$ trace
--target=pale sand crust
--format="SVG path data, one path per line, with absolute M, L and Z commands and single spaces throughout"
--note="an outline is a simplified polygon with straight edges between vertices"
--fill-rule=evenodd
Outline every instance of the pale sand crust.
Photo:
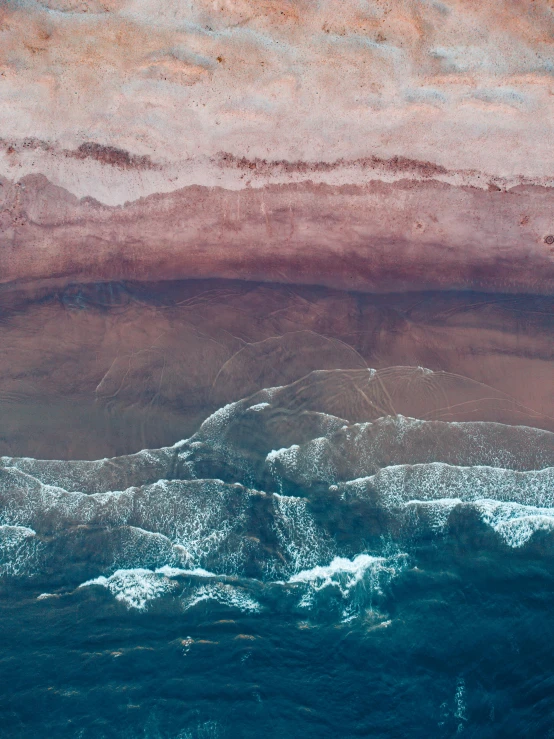
M 240 156 L 312 162 L 399 156 L 436 163 L 450 170 L 473 169 L 504 177 L 551 178 L 554 110 L 552 40 L 554 33 L 554 14 L 550 0 L 341 0 L 190 0 L 16 0 L 0 4 L 0 136 L 6 144 L 0 158 L 0 173 L 14 180 L 32 170 L 32 163 L 17 156 L 17 142 L 35 138 L 66 152 L 91 142 L 127 150 L 137 159 L 176 169 L 169 177 L 175 177 L 190 158 L 215 156 L 222 151 Z M 98 171 L 58 174 L 55 160 L 33 168 L 72 191 L 97 197 L 109 189 Z M 158 178 L 129 181 L 129 199 L 163 189 Z M 206 184 L 200 171 L 195 184 Z

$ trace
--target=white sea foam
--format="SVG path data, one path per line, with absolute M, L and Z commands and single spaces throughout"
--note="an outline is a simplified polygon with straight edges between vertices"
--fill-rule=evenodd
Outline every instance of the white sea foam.
M 459 677 L 457 681 L 454 702 L 454 715 L 459 721 L 457 729 L 457 733 L 461 733 L 464 729 L 464 722 L 467 722 L 466 687 L 464 677 Z
M 288 563 L 289 572 L 296 572 L 301 568 L 308 567 L 330 555 L 332 544 L 329 535 L 317 525 L 309 510 L 307 500 L 297 497 L 274 494 L 273 499 L 275 503 L 276 513 L 274 517 L 274 529 L 283 553 Z
M 251 406 L 247 410 L 254 411 L 261 411 L 265 409 L 266 408 L 271 407 L 270 403 L 264 402 L 263 403 L 259 403 Z
M 223 564 L 223 551 L 236 568 L 242 565 L 241 533 L 247 522 L 248 501 L 252 492 L 217 480 L 173 481 L 162 480 L 147 486 L 115 492 L 98 493 L 87 495 L 44 484 L 26 473 L 12 468 L 0 470 L 0 525 L 38 527 L 49 534 L 66 531 L 71 527 L 94 525 L 104 527 L 114 532 L 111 537 L 115 542 L 115 531 L 118 530 L 119 554 L 114 552 L 115 563 L 122 569 L 137 566 L 137 557 L 147 557 L 142 561 L 149 564 L 172 557 L 176 566 L 202 566 L 205 560 L 220 552 Z
M 202 568 L 186 569 L 177 568 L 165 565 L 156 569 L 154 573 L 163 575 L 169 578 L 173 578 L 183 576 L 192 576 L 206 578 L 215 578 L 217 575 Z
M 273 451 L 266 458 L 267 469 L 272 474 L 303 486 L 308 486 L 320 481 L 331 484 L 377 474 L 379 468 L 418 463 L 425 464 L 437 462 L 449 465 L 485 466 L 517 470 L 538 470 L 554 466 L 554 434 L 538 429 L 487 422 L 453 422 L 427 421 L 399 416 L 387 416 L 372 422 L 353 424 L 341 429 L 329 437 L 324 436 Z
M 150 602 L 168 593 L 175 587 L 171 579 L 147 569 L 136 568 L 128 570 L 118 570 L 108 577 L 101 576 L 83 583 L 78 587 L 82 588 L 97 585 L 107 588 L 116 599 L 124 603 L 130 608 L 134 608 L 138 610 L 145 610 Z
M 30 574 L 48 571 L 52 561 L 44 553 L 58 555 L 61 538 L 77 551 L 76 563 L 84 551 L 103 576 L 82 585 L 100 584 L 131 608 L 146 608 L 149 602 L 180 589 L 189 608 L 205 599 L 255 612 L 265 601 L 256 586 L 251 588 L 223 579 L 258 568 L 256 576 L 298 594 L 297 602 L 306 608 L 323 606 L 318 597 L 335 592 L 342 602 L 344 619 L 365 611 L 405 564 L 405 559 L 361 554 L 353 559 L 338 557 L 333 527 L 343 507 L 363 500 L 379 510 L 380 522 L 403 518 L 391 531 L 403 541 L 405 531 L 444 532 L 456 508 L 471 507 L 510 547 L 522 547 L 539 531 L 554 531 L 554 479 L 552 434 L 536 429 L 478 422 L 454 423 L 432 422 L 398 416 L 349 426 L 341 419 L 311 410 L 303 416 L 298 437 L 294 427 L 281 436 L 279 423 L 268 434 L 275 446 L 318 433 L 317 437 L 267 453 L 262 476 L 252 449 L 241 449 L 245 434 L 231 433 L 245 411 L 263 412 L 278 393 L 277 387 L 220 409 L 204 422 L 195 436 L 170 448 L 89 463 L 3 458 L 0 470 L 0 574 Z M 283 491 L 286 483 L 303 487 L 303 494 L 319 496 L 317 521 L 312 514 L 309 498 L 266 493 L 216 479 L 150 480 L 155 474 L 172 475 L 177 459 L 185 477 L 201 476 L 213 461 L 215 474 L 262 481 L 268 471 Z M 332 485 L 329 504 L 339 506 L 327 527 L 320 483 Z M 369 541 L 360 539 L 349 552 L 361 550 Z M 122 489 L 105 490 L 108 480 L 122 485 Z M 421 459 L 419 464 L 396 464 L 404 460 Z M 89 547 L 89 541 L 100 541 L 98 548 Z M 68 549 L 68 570 L 74 564 Z
M 37 540 L 36 533 L 33 529 L 22 526 L 0 525 L 0 575 L 8 576 L 31 575 L 36 567 L 36 561 L 40 551 L 40 544 Z
M 2 546 L 7 547 L 17 545 L 31 538 L 36 536 L 36 532 L 32 529 L 24 526 L 0 525 L 0 541 Z
M 333 459 L 333 449 L 327 437 L 319 437 L 301 445 L 293 445 L 289 447 L 271 451 L 266 457 L 266 466 L 274 478 L 286 477 L 292 479 L 298 484 L 308 487 L 318 481 L 332 482 L 339 478 Z
M 377 492 L 383 504 L 389 506 L 398 505 L 412 499 L 423 500 L 434 500 L 452 498 L 459 498 L 467 502 L 483 499 L 494 499 L 544 507 L 554 507 L 554 467 L 523 472 L 490 466 L 459 466 L 436 462 L 423 464 L 392 465 L 379 470 L 375 475 L 351 481 L 345 485 L 345 489 L 363 491 L 371 488 Z
M 223 433 L 230 422 L 244 405 L 243 401 L 238 401 L 226 405 L 218 409 L 203 422 L 195 437 L 206 438 L 211 439 L 217 442 L 221 440 Z
M 507 544 L 513 548 L 521 548 L 537 531 L 554 531 L 554 509 L 544 509 L 512 503 L 506 503 L 488 500 L 483 500 L 474 505 L 480 511 L 483 521 L 492 527 L 503 540 Z
M 383 590 L 392 580 L 406 568 L 408 560 L 406 554 L 402 553 L 387 557 L 380 557 L 367 554 L 361 554 L 351 560 L 343 557 L 336 557 L 327 565 L 319 565 L 297 573 L 289 578 L 288 585 L 304 588 L 298 605 L 303 608 L 314 609 L 317 605 L 317 593 L 331 589 L 340 595 L 342 608 L 342 621 L 349 621 L 368 611 L 372 611 L 375 598 L 383 595 Z
M 241 587 L 229 583 L 219 582 L 211 584 L 203 585 L 194 590 L 192 594 L 188 595 L 183 601 L 184 610 L 189 610 L 200 603 L 207 601 L 214 601 L 230 608 L 235 608 L 244 613 L 259 613 L 262 609 L 260 603 Z
M 538 531 L 554 530 L 554 467 L 524 472 L 487 466 L 461 467 L 438 463 L 427 464 L 390 466 L 381 470 L 375 475 L 350 481 L 340 486 L 342 500 L 347 501 L 357 498 L 370 498 L 376 505 L 397 515 L 414 514 L 413 525 L 420 528 L 424 525 L 439 531 L 444 530 L 450 515 L 457 506 L 471 506 L 480 513 L 482 521 L 493 528 L 505 543 L 514 548 L 522 547 Z
M 108 576 L 100 576 L 82 583 L 79 588 L 98 586 L 106 588 L 118 600 L 122 602 L 129 608 L 144 611 L 152 601 L 176 592 L 179 587 L 176 578 L 190 578 L 193 582 L 197 578 L 215 580 L 215 582 L 186 589 L 183 599 L 184 609 L 188 610 L 203 601 L 213 601 L 232 608 L 237 608 L 243 612 L 255 613 L 261 611 L 261 605 L 241 586 L 223 581 L 215 574 L 200 568 L 189 570 L 167 566 L 163 566 L 154 570 L 143 568 L 121 569 Z M 47 593 L 40 598 L 50 597 Z
M 151 450 L 145 449 L 131 455 L 90 461 L 78 460 L 69 461 L 61 460 L 43 460 L 26 457 L 19 458 L 9 457 L 0 457 L 0 467 L 13 467 L 34 477 L 46 485 L 62 488 L 70 492 L 83 492 L 88 494 L 113 490 L 121 490 L 133 485 L 151 482 L 168 476 L 168 471 L 176 453 L 172 447 Z
M 82 588 L 97 585 L 107 588 L 116 599 L 122 601 L 130 608 L 145 610 L 150 602 L 175 591 L 178 586 L 175 578 L 201 578 L 206 579 L 217 578 L 217 575 L 201 568 L 185 569 L 165 565 L 154 570 L 140 567 L 131 569 L 120 569 L 109 576 L 101 576 L 85 582 L 78 587 Z
M 391 566 L 390 560 L 384 557 L 378 557 L 367 554 L 361 554 L 351 560 L 343 557 L 336 557 L 327 565 L 319 565 L 297 573 L 289 578 L 288 583 L 292 584 L 299 583 L 309 583 L 316 591 L 328 587 L 337 587 L 343 595 L 347 596 L 350 590 L 363 579 L 367 573 L 377 574 L 385 571 L 392 575 L 397 574 L 397 569 Z M 379 582 L 376 580 L 375 587 L 379 588 Z
M 373 608 L 375 598 L 382 596 L 385 586 L 407 566 L 407 555 L 399 554 L 389 557 L 378 557 L 362 553 L 352 560 L 336 557 L 327 565 L 318 565 L 295 574 L 286 581 L 277 581 L 264 585 L 260 582 L 252 580 L 233 581 L 199 568 L 190 570 L 165 566 L 152 570 L 144 568 L 118 570 L 109 576 L 100 576 L 83 583 L 78 587 L 102 586 L 129 608 L 145 611 L 152 601 L 168 595 L 177 595 L 180 591 L 184 609 L 189 610 L 201 603 L 211 601 L 230 608 L 237 609 L 244 613 L 261 613 L 264 609 L 264 594 L 273 588 L 284 588 L 290 593 L 297 595 L 295 602 L 299 608 L 315 610 L 327 609 L 325 602 L 318 601 L 318 594 L 330 589 L 339 597 L 342 621 L 348 621 Z M 199 578 L 208 582 L 196 584 Z M 256 595 L 249 591 L 253 588 Z

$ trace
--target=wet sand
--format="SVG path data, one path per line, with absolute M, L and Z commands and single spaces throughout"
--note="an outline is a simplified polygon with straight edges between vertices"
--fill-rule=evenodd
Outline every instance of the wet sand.
M 0 294 L 0 454 L 61 459 L 96 459 L 171 444 L 190 435 L 213 410 L 268 386 L 288 385 L 315 370 L 381 368 L 399 365 L 420 366 L 459 375 L 482 385 L 448 390 L 450 407 L 471 399 L 480 412 L 493 398 L 502 398 L 506 422 L 554 429 L 554 350 L 551 339 L 554 320 L 554 299 L 548 297 L 464 292 L 420 292 L 377 295 L 315 287 L 217 280 L 188 282 L 75 284 L 63 287 L 34 284 L 32 291 L 5 287 Z M 472 420 L 470 407 L 462 419 Z M 354 400 L 353 407 L 362 408 L 362 401 Z

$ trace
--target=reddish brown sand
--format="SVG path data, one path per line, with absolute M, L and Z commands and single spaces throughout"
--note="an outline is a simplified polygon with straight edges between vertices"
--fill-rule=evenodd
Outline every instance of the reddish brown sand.
M 426 289 L 474 289 L 503 292 L 551 293 L 554 289 L 554 247 L 548 238 L 554 230 L 554 190 L 533 186 L 485 190 L 433 181 L 403 180 L 392 183 L 374 181 L 365 185 L 291 184 L 233 190 L 192 186 L 167 194 L 155 194 L 122 206 L 110 207 L 86 198 L 80 200 L 40 175 L 30 175 L 15 184 L 4 179 L 0 188 L 0 282 L 60 278 L 84 281 L 225 278 L 301 284 L 318 284 L 336 288 L 383 292 Z
M 0 454 L 61 458 L 96 458 L 172 443 L 190 434 L 212 410 L 264 387 L 289 384 L 315 370 L 341 368 L 355 371 L 324 385 L 330 413 L 345 407 L 334 398 L 356 391 L 346 413 L 356 421 L 390 412 L 463 420 L 497 420 L 554 429 L 554 299 L 545 297 L 470 293 L 411 293 L 380 295 L 338 291 L 320 287 L 303 287 L 221 281 L 190 281 L 182 283 L 77 285 L 56 289 L 35 287 L 33 293 L 4 288 L 0 293 Z M 396 365 L 417 365 L 469 378 L 480 385 L 459 378 L 430 376 L 428 384 L 404 374 L 383 374 L 383 397 L 369 398 L 359 391 L 359 371 L 367 367 L 382 368 Z M 291 390 L 306 399 L 318 389 L 317 382 Z

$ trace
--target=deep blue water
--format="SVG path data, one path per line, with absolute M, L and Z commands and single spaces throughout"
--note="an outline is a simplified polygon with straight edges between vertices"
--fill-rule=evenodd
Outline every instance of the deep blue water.
M 346 624 L 273 612 L 254 616 L 207 601 L 188 614 L 160 602 L 144 613 L 130 610 L 100 590 L 89 589 L 55 601 L 20 601 L 21 594 L 2 606 L 4 624 L 2 669 L 11 691 L 1 699 L 4 736 L 163 737 L 303 737 L 449 737 L 550 736 L 553 715 L 552 664 L 552 575 L 538 557 L 518 557 L 507 567 L 502 557 L 478 557 L 473 569 L 459 562 L 465 558 L 458 550 L 428 569 L 410 570 L 391 588 L 383 605 L 391 624 L 379 627 L 364 620 Z

